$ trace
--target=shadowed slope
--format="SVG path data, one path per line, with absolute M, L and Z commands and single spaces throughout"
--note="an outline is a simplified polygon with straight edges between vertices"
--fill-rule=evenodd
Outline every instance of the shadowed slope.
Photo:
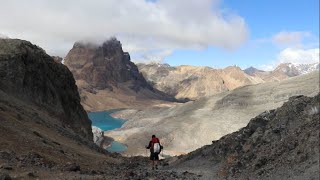
M 248 178 L 253 179 L 317 179 L 319 175 L 319 108 L 320 94 L 314 97 L 297 96 L 292 97 L 281 107 L 274 110 L 267 111 L 252 119 L 247 126 L 234 133 L 224 136 L 217 141 L 213 141 L 212 145 L 208 145 L 198 149 L 185 156 L 181 156 L 170 168 L 183 168 L 184 170 L 190 168 L 194 171 L 199 171 L 208 172 L 207 176 L 211 179 L 244 179 Z

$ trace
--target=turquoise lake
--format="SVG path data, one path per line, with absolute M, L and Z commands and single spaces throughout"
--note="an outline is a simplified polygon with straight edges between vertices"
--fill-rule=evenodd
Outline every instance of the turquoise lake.
M 88 113 L 88 116 L 91 121 L 92 121 L 92 125 L 98 127 L 104 131 L 112 130 L 118 128 L 119 128 L 124 124 L 125 120 L 116 118 L 113 118 L 110 114 L 115 112 L 117 110 L 109 110 L 111 111 L 92 112 Z M 107 151 L 112 152 L 122 152 L 126 150 L 127 148 L 126 146 L 116 141 L 115 141 L 113 142 L 112 142 L 111 146 L 106 149 Z

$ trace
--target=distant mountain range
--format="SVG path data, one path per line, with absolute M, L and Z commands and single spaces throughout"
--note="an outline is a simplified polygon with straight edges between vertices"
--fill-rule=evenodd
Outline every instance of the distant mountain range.
M 267 82 L 275 82 L 287 79 L 291 77 L 297 76 L 314 71 L 319 70 L 319 63 L 309 64 L 295 64 L 289 63 L 281 64 L 272 71 L 265 71 L 252 67 L 242 70 L 236 66 L 232 66 L 222 69 L 216 69 L 208 67 L 182 66 L 173 67 L 167 64 L 150 63 L 148 64 L 139 63 L 137 66 L 147 80 L 156 88 L 170 95 L 174 96 L 178 99 L 198 99 L 202 97 L 209 96 L 222 92 L 229 91 L 239 87 Z
M 141 64 L 137 64 L 139 70 L 152 85 L 156 88 L 170 95 L 174 96 L 178 99 L 183 99 L 185 98 L 194 100 L 201 97 L 210 96 L 215 94 L 221 92 L 229 91 L 242 86 L 255 84 L 264 82 L 261 78 L 257 77 L 251 76 L 243 72 L 239 67 L 235 66 L 230 66 L 226 68 L 222 69 L 214 69 L 209 67 L 205 67 L 187 66 L 185 65 L 176 67 L 172 67 L 167 64 L 158 64 L 154 63 L 148 64 L 143 64 L 139 63 Z
M 299 64 L 287 63 L 283 63 L 279 65 L 272 71 L 264 71 L 257 69 L 253 67 L 250 67 L 244 70 L 245 73 L 251 76 L 258 77 L 262 79 L 262 80 L 266 82 L 283 80 L 288 78 L 305 74 L 315 71 L 319 71 L 319 63 L 307 64 Z

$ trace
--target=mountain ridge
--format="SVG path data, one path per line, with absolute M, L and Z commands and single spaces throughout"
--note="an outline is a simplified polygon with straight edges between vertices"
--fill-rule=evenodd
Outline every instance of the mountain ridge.
M 229 66 L 222 69 L 216 69 L 205 66 L 193 66 L 189 65 L 171 66 L 169 64 L 151 63 L 138 63 L 137 65 L 139 69 L 148 81 L 156 88 L 179 99 L 190 99 L 194 100 L 205 96 L 209 96 L 218 93 L 232 90 L 236 88 L 248 85 L 270 82 L 275 82 L 284 80 L 293 77 L 319 70 L 319 63 L 309 64 L 300 64 L 284 63 L 279 65 L 272 71 L 263 71 L 253 67 L 248 68 L 243 70 L 236 66 Z
M 154 85 L 154 87 L 166 93 L 176 97 L 178 99 L 190 99 L 194 100 L 205 96 L 209 96 L 221 92 L 232 90 L 238 87 L 253 84 L 257 84 L 263 81 L 259 78 L 252 77 L 244 73 L 239 67 L 233 66 L 226 67 L 225 69 L 215 69 L 208 67 L 200 67 L 184 65 L 175 67 L 171 67 L 168 65 L 163 66 L 158 64 L 141 64 L 137 64 L 139 69 L 149 82 Z

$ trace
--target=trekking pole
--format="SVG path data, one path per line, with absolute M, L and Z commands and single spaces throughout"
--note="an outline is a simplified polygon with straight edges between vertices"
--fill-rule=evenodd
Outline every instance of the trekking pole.
M 162 150 L 162 157 L 164 158 L 163 154 L 164 150 L 164 144 L 166 143 L 163 143 Z
M 164 150 L 163 147 L 161 153 L 162 151 L 162 156 L 164 159 L 163 152 Z

